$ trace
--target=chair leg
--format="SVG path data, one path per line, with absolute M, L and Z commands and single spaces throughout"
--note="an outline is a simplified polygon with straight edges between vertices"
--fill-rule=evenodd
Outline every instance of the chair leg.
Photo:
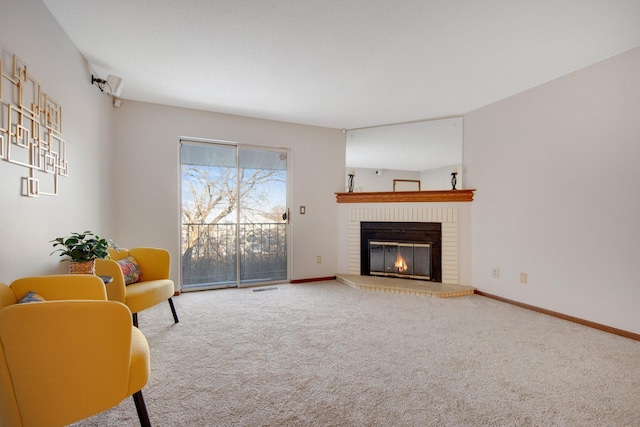
M 137 313 L 132 313 L 132 318 L 133 324 L 137 329 L 138 327 L 138 318 Z
M 175 323 L 179 323 L 179 320 L 175 309 L 174 304 L 171 297 L 168 300 L 173 316 L 174 320 Z
M 133 394 L 133 398 L 141 425 L 141 427 L 151 427 L 151 423 L 148 414 L 141 390 Z

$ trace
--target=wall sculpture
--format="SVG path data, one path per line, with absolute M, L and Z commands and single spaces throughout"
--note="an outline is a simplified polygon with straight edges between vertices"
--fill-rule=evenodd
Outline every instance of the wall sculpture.
M 66 142 L 62 137 L 62 109 L 60 104 L 42 90 L 40 83 L 28 73 L 27 64 L 14 55 L 12 70 L 6 73 L 1 59 L 0 64 L 0 159 L 27 169 L 26 176 L 21 179 L 21 196 L 36 197 L 43 195 L 54 196 L 58 194 L 58 180 L 60 176 L 67 176 L 68 168 Z

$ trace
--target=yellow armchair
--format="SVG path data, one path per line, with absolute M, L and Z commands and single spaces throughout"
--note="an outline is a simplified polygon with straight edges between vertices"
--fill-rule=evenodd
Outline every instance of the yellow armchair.
M 123 302 L 132 312 L 134 326 L 138 326 L 137 313 L 153 306 L 163 301 L 168 301 L 175 323 L 179 321 L 172 298 L 174 294 L 174 283 L 170 278 L 170 253 L 163 249 L 142 247 L 129 249 L 122 248 L 118 251 L 111 249 L 109 251 L 111 259 L 101 260 L 97 258 L 95 269 L 97 275 L 113 277 L 113 282 L 106 284 L 106 292 L 109 300 Z M 139 266 L 143 281 L 135 282 L 127 285 L 121 269 L 117 262 L 128 257 L 133 257 Z
M 94 415 L 120 403 L 124 398 L 133 395 L 141 425 L 151 426 L 141 390 L 148 381 L 150 373 L 149 347 L 143 334 L 136 328 L 132 327 L 130 310 L 121 303 L 107 300 L 102 279 L 91 275 L 61 275 L 18 279 L 10 287 L 0 282 L 0 426 L 62 426 Z M 32 289 L 46 301 L 18 304 L 20 299 Z

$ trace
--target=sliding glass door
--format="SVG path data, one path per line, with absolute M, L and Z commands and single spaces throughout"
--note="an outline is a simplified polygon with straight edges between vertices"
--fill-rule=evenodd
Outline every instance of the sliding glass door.
M 282 282 L 288 279 L 287 244 L 288 211 L 287 206 L 287 153 L 285 149 L 269 149 L 247 146 L 182 140 L 181 145 L 181 191 L 182 291 Z

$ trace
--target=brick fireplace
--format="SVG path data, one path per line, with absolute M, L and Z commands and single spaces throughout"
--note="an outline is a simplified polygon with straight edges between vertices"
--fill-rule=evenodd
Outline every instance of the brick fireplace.
M 458 208 L 422 207 L 360 207 L 347 209 L 347 268 L 349 274 L 357 275 L 361 274 L 361 222 L 408 222 L 439 223 L 441 227 L 441 282 L 448 284 L 459 285 L 458 244 Z

